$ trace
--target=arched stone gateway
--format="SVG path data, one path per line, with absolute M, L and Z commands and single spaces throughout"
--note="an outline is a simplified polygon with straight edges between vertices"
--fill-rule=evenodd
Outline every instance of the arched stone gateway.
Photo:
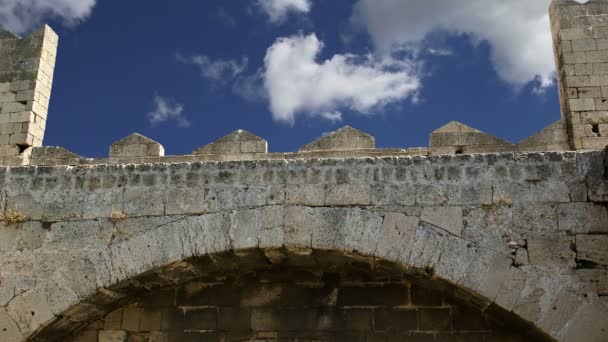
M 608 228 L 604 151 L 579 152 L 342 159 L 265 160 L 261 161 L 88 166 L 24 167 L 0 169 L 5 226 L 1 226 L 0 341 L 65 341 L 79 334 L 81 341 L 110 341 L 108 331 L 127 331 L 134 342 L 151 337 L 146 329 L 158 329 L 158 315 L 142 319 L 137 327 L 126 318 L 141 305 L 158 301 L 168 289 L 192 294 L 166 305 L 163 310 L 178 309 L 177 326 L 165 331 L 161 314 L 160 333 L 206 331 L 215 337 L 243 330 L 246 315 L 259 309 L 271 310 L 263 324 L 251 317 L 249 335 L 237 335 L 243 340 L 291 337 L 330 341 L 338 335 L 387 339 L 393 334 L 434 340 L 518 340 L 604 341 L 608 335 L 607 310 L 603 278 L 606 261 L 604 242 Z M 218 313 L 232 308 L 240 329 L 219 326 L 220 316 L 190 317 L 185 312 L 207 306 Z M 215 283 L 219 292 L 234 289 L 232 307 L 210 301 L 219 298 L 203 293 Z M 120 307 L 126 313 L 120 327 L 111 322 Z M 428 291 L 435 301 L 428 305 L 420 302 Z M 298 316 L 272 310 L 292 307 Z M 351 309 L 361 309 L 361 316 L 345 316 Z M 304 331 L 293 330 L 293 322 L 301 320 Z M 460 324 L 478 322 L 476 328 Z M 446 320 L 429 324 L 442 315 Z
M 278 249 L 252 249 L 210 255 L 181 262 L 146 273 L 111 289 L 111 293 L 121 293 L 104 303 L 103 311 L 111 313 L 80 330 L 71 341 L 159 341 L 437 341 L 548 341 L 552 340 L 520 318 L 455 285 L 391 262 L 348 252 L 282 248 Z M 36 335 L 43 340 L 63 335 L 62 327 L 78 328 L 67 318 L 61 318 Z M 92 318 L 101 315 L 88 308 L 78 313 Z M 97 303 L 100 298 L 94 297 L 89 300 Z

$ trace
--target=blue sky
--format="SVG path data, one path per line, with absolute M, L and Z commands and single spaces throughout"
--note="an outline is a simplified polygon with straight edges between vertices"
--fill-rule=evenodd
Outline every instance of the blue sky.
M 50 111 L 44 145 L 62 146 L 84 156 L 99 157 L 107 155 L 109 144 L 136 131 L 162 143 L 168 155 L 185 154 L 237 129 L 245 129 L 268 140 L 270 151 L 294 151 L 325 133 L 348 124 L 374 135 L 379 147 L 405 147 L 426 146 L 430 132 L 453 119 L 516 143 L 560 118 L 548 18 L 549 1 L 503 0 L 188 0 L 173 1 L 61 0 L 8 0 L 0 5 L 0 24 L 23 35 L 46 21 L 61 35 Z

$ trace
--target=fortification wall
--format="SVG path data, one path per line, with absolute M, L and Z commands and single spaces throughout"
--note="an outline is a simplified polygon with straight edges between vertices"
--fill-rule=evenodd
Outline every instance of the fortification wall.
M 408 275 L 416 279 L 430 280 L 462 303 L 476 307 L 484 317 L 508 317 L 524 323 L 525 329 L 563 341 L 580 341 L 580 336 L 587 336 L 589 341 L 604 341 L 608 336 L 607 308 L 606 247 L 608 236 L 608 183 L 606 179 L 605 151 L 343 159 L 310 159 L 122 165 L 12 167 L 0 169 L 1 211 L 22 213 L 28 218 L 0 227 L 0 326 L 0 340 L 20 341 L 28 337 L 38 341 L 57 341 L 111 312 L 161 288 L 175 286 L 201 277 L 195 259 L 227 252 L 242 263 L 236 268 L 220 269 L 223 275 L 243 272 L 253 265 L 282 265 L 288 269 L 304 256 L 328 250 L 344 254 L 366 265 L 394 264 L 400 268 L 394 275 Z M 205 271 L 226 264 L 213 256 Z M 330 265 L 336 260 L 316 258 Z M 446 331 L 433 332 L 433 338 Z

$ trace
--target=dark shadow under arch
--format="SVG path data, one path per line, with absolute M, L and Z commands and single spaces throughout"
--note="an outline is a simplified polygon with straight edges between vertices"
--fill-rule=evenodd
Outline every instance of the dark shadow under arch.
M 354 253 L 303 249 L 283 249 L 252 249 L 221 253 L 186 260 L 147 272 L 98 292 L 66 312 L 34 335 L 30 341 L 68 341 L 73 337 L 90 330 L 90 324 L 100 319 L 119 308 L 138 303 L 144 306 L 163 293 L 184 291 L 186 287 L 196 288 L 197 284 L 219 284 L 224 292 L 234 291 L 235 297 L 246 287 L 267 283 L 280 284 L 284 290 L 264 303 L 263 307 L 288 307 L 297 311 L 314 306 L 323 319 L 327 331 L 320 329 L 314 337 L 316 341 L 347 341 L 345 333 L 374 335 L 380 341 L 389 341 L 388 336 L 393 332 L 390 327 L 376 328 L 372 320 L 372 331 L 364 333 L 350 330 L 340 331 L 340 321 L 349 319 L 331 314 L 336 307 L 340 310 L 352 308 L 382 310 L 396 306 L 417 311 L 417 327 L 409 332 L 403 331 L 403 338 L 426 335 L 432 336 L 431 341 L 551 341 L 554 340 L 514 314 L 506 311 L 472 293 L 441 279 L 436 279 L 429 271 L 412 269 L 390 262 Z M 429 327 L 420 328 L 420 311 L 436 307 L 449 308 L 451 321 L 449 329 L 442 328 L 434 332 Z M 294 335 L 294 318 L 285 313 L 273 317 L 279 327 L 285 326 L 287 330 L 274 332 L 277 341 L 289 341 Z M 456 314 L 481 320 L 484 328 L 466 335 L 467 329 L 455 328 L 454 318 Z M 172 336 L 169 341 L 207 341 L 192 331 L 177 331 L 171 327 Z M 310 306 L 294 297 L 299 284 L 311 284 Z M 382 286 L 402 287 L 407 293 L 407 298 L 397 295 L 394 305 L 385 301 L 392 300 L 388 289 Z M 417 296 L 435 296 L 441 298 L 441 303 L 425 302 Z M 365 299 L 385 291 L 387 297 L 384 302 Z M 323 302 L 327 297 L 336 296 L 335 291 L 350 291 L 350 299 L 340 292 L 332 303 Z M 172 303 L 176 307 L 184 303 Z M 209 330 L 205 325 L 201 330 Z M 252 330 L 252 340 L 256 337 Z

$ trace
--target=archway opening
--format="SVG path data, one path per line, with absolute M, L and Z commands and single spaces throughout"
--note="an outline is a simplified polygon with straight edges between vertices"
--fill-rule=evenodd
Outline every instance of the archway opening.
M 298 341 L 302 342 L 323 341 L 383 342 L 398 341 L 552 341 L 547 337 L 511 313 L 505 312 L 472 294 L 422 271 L 412 270 L 393 263 L 346 252 L 299 249 L 254 249 L 206 256 L 188 260 L 152 271 L 100 292 L 85 303 L 105 308 L 103 312 L 76 310 L 87 319 L 77 322 L 67 314 L 39 333 L 36 338 L 49 341 L 98 342 L 123 341 L 138 342 L 243 341 Z

